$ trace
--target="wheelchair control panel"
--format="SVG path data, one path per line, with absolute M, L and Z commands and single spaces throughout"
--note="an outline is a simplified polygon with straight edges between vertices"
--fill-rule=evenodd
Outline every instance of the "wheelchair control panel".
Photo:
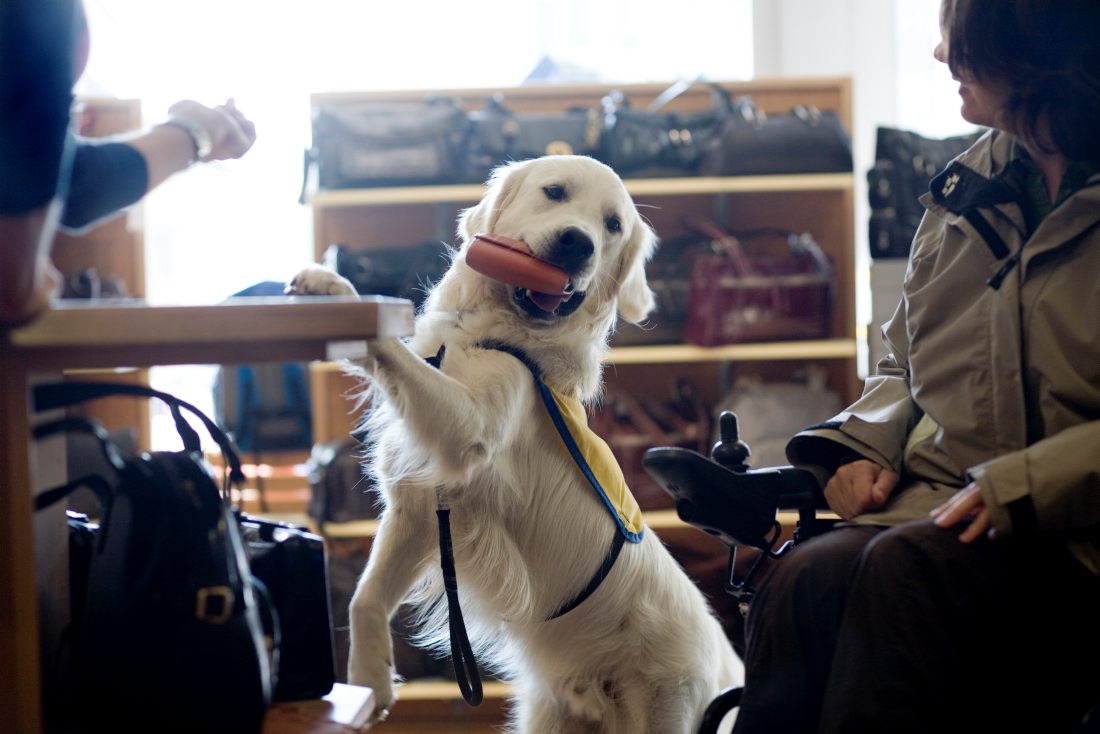
M 693 450 L 677 447 L 658 447 L 647 450 L 643 458 L 644 468 L 674 500 L 676 511 L 681 520 L 717 538 L 731 547 L 728 591 L 744 601 L 752 594 L 748 583 L 765 557 L 778 557 L 794 543 L 830 527 L 833 522 L 818 519 L 815 512 L 825 506 L 815 478 L 809 472 L 790 466 L 751 469 L 747 463 L 752 451 L 739 437 L 736 414 L 724 411 L 719 418 L 720 437 L 708 457 Z M 742 581 L 732 577 L 737 546 L 747 546 L 764 552 L 751 572 Z M 782 530 L 776 516 L 779 510 L 797 510 L 799 517 L 794 539 L 775 551 Z

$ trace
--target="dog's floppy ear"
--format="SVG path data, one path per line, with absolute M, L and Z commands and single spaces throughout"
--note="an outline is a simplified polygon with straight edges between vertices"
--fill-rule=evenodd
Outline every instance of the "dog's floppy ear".
M 517 191 L 526 169 L 524 162 L 511 162 L 497 167 L 493 170 L 487 183 L 487 189 L 479 203 L 461 213 L 458 236 L 465 242 L 470 242 L 477 233 L 494 233 L 499 213 L 504 210 Z
M 637 324 L 646 318 L 655 307 L 655 297 L 646 280 L 645 266 L 656 251 L 658 240 L 656 234 L 646 222 L 639 220 L 633 231 L 631 238 L 624 250 L 620 272 L 618 298 L 618 312 L 624 320 Z

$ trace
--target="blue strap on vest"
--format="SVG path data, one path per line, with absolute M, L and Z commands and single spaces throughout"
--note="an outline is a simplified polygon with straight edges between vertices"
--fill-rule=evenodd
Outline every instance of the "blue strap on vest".
M 602 500 L 618 526 L 618 531 L 614 534 L 611 545 L 600 566 L 583 590 L 556 610 L 546 621 L 552 620 L 562 616 L 578 606 L 596 591 L 602 582 L 610 573 L 626 540 L 635 543 L 642 541 L 642 532 L 633 533 L 624 526 L 573 438 L 550 391 L 541 378 L 541 372 L 537 365 L 521 350 L 508 344 L 488 342 L 479 346 L 505 352 L 516 358 L 528 368 L 532 375 L 541 398 L 554 424 L 567 447 L 571 456 L 582 473 Z

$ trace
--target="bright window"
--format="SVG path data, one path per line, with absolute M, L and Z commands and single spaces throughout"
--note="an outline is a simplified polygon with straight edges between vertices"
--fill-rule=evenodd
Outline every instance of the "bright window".
M 80 87 L 88 93 L 141 99 L 148 123 L 157 122 L 173 102 L 188 97 L 213 105 L 230 97 L 257 124 L 258 142 L 243 160 L 201 166 L 171 180 L 146 200 L 147 292 L 153 300 L 192 303 L 213 302 L 262 279 L 286 279 L 312 256 L 309 209 L 296 204 L 302 177 L 302 152 L 309 143 L 309 96 L 311 92 L 518 86 L 544 57 L 563 66 L 564 81 L 632 82 L 672 80 L 703 75 L 714 80 L 752 76 L 751 0 L 682 0 L 672 15 L 665 3 L 631 0 L 532 1 L 488 0 L 474 4 L 414 1 L 324 0 L 277 2 L 250 0 L 86 0 L 92 35 L 92 57 Z
M 302 179 L 302 152 L 309 144 L 309 96 L 312 92 L 499 87 L 519 86 L 542 61 L 550 59 L 560 71 L 550 82 L 609 83 L 672 81 L 683 78 L 742 79 L 753 76 L 752 0 L 681 0 L 674 6 L 652 0 L 486 0 L 476 3 L 449 3 L 436 0 L 228 0 L 84 0 L 92 36 L 90 64 L 77 89 L 80 94 L 142 99 L 147 124 L 162 120 L 170 104 L 188 97 L 212 106 L 230 97 L 257 124 L 258 142 L 243 160 L 202 165 L 172 179 L 147 197 L 143 207 L 146 253 L 146 292 L 152 302 L 213 303 L 261 280 L 286 280 L 313 257 L 310 209 L 297 203 Z M 209 409 L 213 368 L 168 368 L 154 372 L 157 385 Z M 173 442 L 174 429 L 154 427 L 154 445 Z

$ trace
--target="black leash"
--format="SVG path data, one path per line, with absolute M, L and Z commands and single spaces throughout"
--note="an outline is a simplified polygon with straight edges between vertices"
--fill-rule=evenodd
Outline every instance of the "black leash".
M 473 707 L 479 706 L 483 699 L 483 689 L 478 666 L 471 647 L 465 627 L 459 600 L 449 519 L 449 509 L 440 504 L 436 511 L 439 523 L 440 559 L 447 599 L 451 655 L 457 682 L 465 702 Z
M 437 509 L 439 527 L 440 561 L 448 607 L 448 619 L 451 656 L 457 682 L 463 697 L 467 704 L 473 707 L 479 706 L 483 700 L 483 690 L 479 669 L 468 638 L 458 596 L 457 576 L 454 562 L 453 545 L 449 519 L 450 510 L 444 504 L 440 492 Z M 425 358 L 425 362 L 440 370 L 446 347 L 442 345 L 435 356 Z

